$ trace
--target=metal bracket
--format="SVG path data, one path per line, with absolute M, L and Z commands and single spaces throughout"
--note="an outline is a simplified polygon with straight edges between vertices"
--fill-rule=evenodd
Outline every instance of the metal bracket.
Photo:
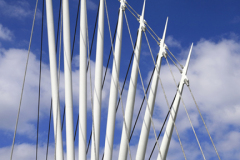
M 189 86 L 189 81 L 187 77 L 184 79 L 184 83 L 188 86 Z

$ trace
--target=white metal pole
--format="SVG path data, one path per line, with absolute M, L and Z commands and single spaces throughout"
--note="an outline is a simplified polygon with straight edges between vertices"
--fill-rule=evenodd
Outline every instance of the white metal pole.
M 127 159 L 128 147 L 129 139 L 131 128 L 133 112 L 135 99 L 137 83 L 138 75 L 138 66 L 140 58 L 141 45 L 142 37 L 142 31 L 145 30 L 144 18 L 145 8 L 145 1 L 147 0 L 144 0 L 144 2 L 141 16 L 140 17 L 137 41 L 136 44 L 134 51 L 134 57 L 131 74 L 130 82 L 129 86 L 127 99 L 126 103 L 125 114 L 125 122 L 123 121 L 122 133 L 120 146 L 119 155 L 119 160 L 125 160 Z
M 105 145 L 104 156 L 104 160 L 111 160 L 112 158 L 113 143 L 115 126 L 116 110 L 117 101 L 118 91 L 118 85 L 120 66 L 121 51 L 122 41 L 122 35 L 123 17 L 123 13 L 125 9 L 125 0 L 121 0 L 121 3 L 119 11 L 118 23 L 117 30 L 115 46 L 114 58 L 113 62 L 112 73 L 110 91 L 109 102 L 108 111 L 107 126 L 106 130 Z
M 98 160 L 99 158 L 99 150 L 100 132 L 101 112 L 102 92 L 102 80 L 103 60 L 103 55 L 104 35 L 104 0 L 100 0 L 98 23 L 98 31 L 97 40 L 96 55 L 95 74 L 95 85 L 94 92 L 93 111 L 93 119 L 94 125 L 92 128 L 92 136 L 91 155 L 91 159 L 94 160 Z
M 155 69 L 151 86 L 147 103 L 144 119 L 142 126 L 139 142 L 136 157 L 136 159 L 143 159 L 145 158 L 146 148 L 148 140 L 151 123 L 151 119 L 153 112 L 155 101 L 158 85 L 159 73 L 160 75 L 161 61 L 162 57 L 165 56 L 166 52 L 165 47 L 165 37 L 167 28 L 168 18 L 167 18 L 163 35 L 162 39 L 160 43 L 160 49 L 158 55 L 157 61 L 155 65 Z
M 179 106 L 180 99 L 182 94 L 184 83 L 188 82 L 187 76 L 186 76 L 189 63 L 192 50 L 193 44 L 192 45 L 188 56 L 185 67 L 183 68 L 182 75 L 177 92 L 176 96 L 174 100 L 173 105 L 171 110 L 169 119 L 167 124 L 166 129 L 161 145 L 160 150 L 160 154 L 158 154 L 158 160 L 164 160 L 166 159 L 172 135 L 174 124 L 176 119 Z
M 59 100 L 58 85 L 57 72 L 56 53 L 55 47 L 54 24 L 53 15 L 52 0 L 46 0 L 46 9 L 47 21 L 48 39 L 49 53 L 50 65 L 51 83 L 52 97 L 53 117 L 54 126 L 54 130 L 56 157 L 57 160 L 63 160 L 63 152 L 62 137 L 61 126 L 60 109 Z
M 80 21 L 80 57 L 79 55 L 80 61 L 79 59 L 80 65 L 80 72 L 79 77 L 80 75 L 79 90 L 79 160 L 86 160 L 86 138 L 87 130 L 86 132 L 87 120 L 87 71 L 86 73 L 87 67 L 87 15 L 86 4 L 86 0 L 81 0 L 81 4 Z
M 63 33 L 64 53 L 64 66 L 65 86 L 65 99 L 66 127 L 66 141 L 67 159 L 70 160 L 74 160 L 75 158 L 74 145 L 74 140 L 73 117 L 73 113 L 72 94 L 72 76 L 71 57 L 70 37 L 70 29 L 69 10 L 69 0 L 63 0 L 62 8 L 63 14 Z

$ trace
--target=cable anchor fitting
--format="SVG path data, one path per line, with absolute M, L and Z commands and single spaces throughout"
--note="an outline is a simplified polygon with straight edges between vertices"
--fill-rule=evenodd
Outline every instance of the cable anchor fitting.
M 188 86 L 189 86 L 189 79 L 187 77 L 184 79 L 184 83 Z
M 126 7 L 126 3 L 128 3 L 124 0 L 120 0 L 121 5 L 120 8 L 121 9 L 123 10 L 121 11 L 125 11 Z
M 166 50 L 167 46 L 165 43 L 163 46 L 163 51 L 164 49 L 163 53 L 163 57 L 164 56 L 166 60 L 168 55 Z M 160 43 L 161 45 L 161 42 Z

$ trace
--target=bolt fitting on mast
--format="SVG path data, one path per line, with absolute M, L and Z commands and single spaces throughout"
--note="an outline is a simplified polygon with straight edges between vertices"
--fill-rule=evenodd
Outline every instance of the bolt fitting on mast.
M 189 78 L 188 80 L 187 75 L 183 75 L 184 81 L 184 85 L 185 83 L 188 87 L 189 85 Z
M 167 50 L 167 46 L 168 45 L 164 44 L 163 45 L 162 51 L 163 49 L 162 54 L 162 56 L 166 59 L 168 54 L 167 53 L 166 48 Z M 161 49 L 161 43 L 162 43 L 160 39 L 160 42 L 158 44 Z
M 120 0 L 121 5 L 120 8 L 120 10 L 121 8 L 124 12 L 126 8 L 126 4 L 124 3 L 128 3 L 124 0 Z
M 141 15 L 139 19 L 137 19 L 140 24 L 140 26 L 141 30 L 145 32 L 146 30 L 146 26 L 145 25 L 146 21 L 143 19 L 143 15 L 142 17 Z
M 188 79 L 184 79 L 184 83 L 188 86 L 189 86 L 189 80 Z

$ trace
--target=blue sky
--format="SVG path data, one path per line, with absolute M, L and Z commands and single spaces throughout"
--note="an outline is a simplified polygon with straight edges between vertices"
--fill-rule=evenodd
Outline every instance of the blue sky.
M 240 100 L 239 84 L 240 74 L 240 4 L 239 0 L 181 1 L 172 0 L 150 1 L 146 0 L 146 6 L 145 19 L 158 36 L 162 37 L 165 21 L 169 16 L 166 38 L 166 43 L 171 51 L 184 66 L 191 43 L 194 43 L 188 74 L 191 88 L 220 155 L 221 159 L 228 159 L 237 160 L 240 156 Z M 25 0 L 0 0 L 0 93 L 0 159 L 9 159 L 21 90 L 29 40 L 35 4 L 35 1 Z M 36 129 L 39 67 L 42 0 L 40 0 L 38 6 L 27 76 L 19 122 L 13 159 L 26 160 L 35 158 Z M 51 95 L 46 18 L 44 18 L 44 31 L 42 77 L 39 140 L 39 159 L 43 159 L 46 154 L 47 132 Z M 216 160 L 217 157 L 187 87 L 184 87 L 183 98 L 203 149 L 206 159 Z M 203 159 L 182 104 L 181 103 L 176 122 L 186 155 L 188 159 Z M 79 50 L 79 22 L 72 66 L 73 86 L 74 124 L 75 126 L 78 112 Z M 105 135 L 112 62 L 110 62 L 102 97 L 102 109 L 100 151 L 100 158 L 104 150 Z M 122 86 L 132 51 L 131 44 L 125 20 L 123 26 L 123 42 L 120 75 L 120 85 Z M 140 68 L 146 88 L 154 65 L 144 36 L 143 34 Z M 159 85 L 153 116 L 153 120 L 158 134 L 168 109 L 161 89 Z M 165 59 L 163 59 L 160 76 L 170 104 L 177 89 L 176 88 Z M 98 4 L 98 0 L 88 0 L 87 6 L 90 41 L 92 36 Z M 120 109 L 117 113 L 116 120 L 113 159 L 118 158 L 118 153 L 122 123 L 122 113 Z M 184 159 L 175 131 L 174 131 L 167 159 Z M 112 35 L 117 21 L 119 2 L 115 1 L 107 1 Z M 139 119 L 133 139 L 130 144 L 132 158 L 135 157 L 144 114 L 146 102 Z M 72 45 L 78 0 L 70 0 L 71 40 Z M 111 46 L 107 24 L 107 19 L 105 14 L 104 72 L 109 52 Z M 138 78 L 136 98 L 133 120 L 135 119 L 143 97 L 142 86 Z M 130 25 L 133 41 L 135 41 L 139 24 L 127 9 L 126 14 Z M 61 115 L 64 105 L 63 58 L 61 57 L 60 87 Z M 153 131 L 151 128 L 146 157 L 147 160 L 155 141 Z M 143 0 L 133 1 L 128 2 L 140 15 L 142 8 Z M 91 120 L 90 89 L 88 89 L 88 135 L 91 130 Z M 91 73 L 94 79 L 96 42 L 95 40 L 91 60 Z M 49 160 L 54 158 L 54 137 L 51 129 Z M 159 48 L 155 41 L 147 34 L 154 56 L 158 53 Z M 59 5 L 59 1 L 53 1 L 56 32 Z M 178 83 L 181 74 L 171 62 L 171 67 Z M 127 91 L 130 77 L 129 75 L 123 95 L 123 105 L 126 104 Z M 158 153 L 156 149 L 153 156 L 154 160 Z M 65 149 L 65 127 L 63 133 Z M 78 143 L 75 143 L 77 156 Z

